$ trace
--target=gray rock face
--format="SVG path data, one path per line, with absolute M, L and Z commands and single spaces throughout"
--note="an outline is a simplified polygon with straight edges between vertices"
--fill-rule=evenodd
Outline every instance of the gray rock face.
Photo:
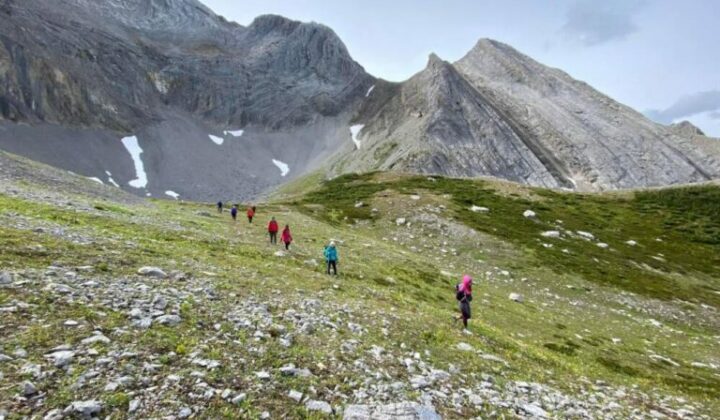
M 74 0 L 52 5 L 40 0 L 6 2 L 0 13 L 0 148 L 110 183 L 109 177 L 127 191 L 164 197 L 167 190 L 177 192 L 181 198 L 217 199 L 219 195 L 249 197 L 316 167 L 319 161 L 337 149 L 333 145 L 339 125 L 345 126 L 350 111 L 374 80 L 350 57 L 344 45 L 332 30 L 319 24 L 294 22 L 279 16 L 262 16 L 246 27 L 226 21 L 195 0 L 166 1 L 116 0 Z M 139 190 L 127 185 L 136 176 L 130 155 L 123 149 L 120 138 L 136 134 L 150 183 Z M 271 160 L 276 159 L 290 165 L 290 176 L 282 176 Z M 226 140 L 218 147 L 207 136 L 211 134 Z M 188 175 L 187 166 L 214 168 L 209 171 L 197 169 Z M 82 153 L 84 163 L 72 157 Z
M 417 403 L 408 402 L 373 406 L 369 405 L 351 405 L 345 408 L 343 418 L 346 420 L 425 420 L 440 420 L 441 418 L 435 411 L 433 407 L 421 405 Z
M 352 122 L 362 128 L 355 138 L 360 145 L 348 144 L 333 166 L 334 173 L 374 170 L 396 170 L 458 176 L 475 176 L 488 175 L 539 186 L 585 190 L 599 190 L 662 185 L 703 181 L 720 176 L 720 142 L 653 123 L 637 112 L 620 104 L 560 71 L 542 65 L 506 45 L 490 40 L 481 40 L 465 57 L 451 65 L 432 55 L 426 68 L 403 84 L 379 84 Z

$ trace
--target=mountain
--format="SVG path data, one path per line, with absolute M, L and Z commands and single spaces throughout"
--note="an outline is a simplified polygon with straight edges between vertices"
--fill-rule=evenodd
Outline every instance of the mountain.
M 686 133 L 651 122 L 639 113 L 611 99 L 559 70 L 546 67 L 506 45 L 495 41 L 483 39 L 464 57 L 454 64 L 442 62 L 437 56 L 431 56 L 427 68 L 383 97 L 375 98 L 383 104 L 363 108 L 354 119 L 356 124 L 364 124 L 360 135 L 361 147 L 335 163 L 336 171 L 382 169 L 397 169 L 458 176 L 491 175 L 533 185 L 590 190 L 642 187 L 709 180 L 720 176 L 720 159 L 713 141 L 694 139 Z
M 276 184 L 309 170 L 335 151 L 337 142 L 347 139 L 338 135 L 336 126 L 345 126 L 348 111 L 374 81 L 349 55 L 347 49 L 333 31 L 323 25 L 298 23 L 278 16 L 260 16 L 248 28 L 224 20 L 196 1 L 141 0 L 101 1 L 70 0 L 50 5 L 40 0 L 5 2 L 2 11 L 4 24 L 0 26 L 0 147 L 10 151 L 108 182 L 109 178 L 138 193 L 159 195 L 170 189 L 185 198 L 212 200 L 219 198 L 249 198 Z M 121 137 L 137 137 L 148 182 L 144 188 L 131 188 L 126 184 L 137 176 L 132 156 L 123 148 Z M 273 159 L 290 166 L 287 176 L 273 164 Z
M 356 171 L 389 170 L 469 177 L 492 176 L 537 186 L 586 190 L 629 188 L 704 181 L 720 176 L 720 153 L 714 140 L 657 124 L 556 69 L 549 68 L 497 41 L 482 40 L 460 61 L 448 64 L 433 54 L 426 68 L 404 83 L 388 83 L 366 73 L 331 29 L 317 23 L 302 23 L 272 15 L 260 16 L 247 27 L 226 21 L 196 0 L 67 0 L 51 3 L 41 0 L 5 0 L 0 10 L 0 148 L 121 187 L 136 194 L 202 200 L 250 200 L 301 175 L 320 170 L 330 175 Z

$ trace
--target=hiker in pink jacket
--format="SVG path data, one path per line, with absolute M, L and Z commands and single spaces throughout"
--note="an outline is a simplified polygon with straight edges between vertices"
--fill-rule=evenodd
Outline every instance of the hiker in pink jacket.
M 290 231 L 289 225 L 286 224 L 286 225 L 281 235 L 281 240 L 285 245 L 286 250 L 289 250 L 289 247 L 292 241 L 292 237 Z

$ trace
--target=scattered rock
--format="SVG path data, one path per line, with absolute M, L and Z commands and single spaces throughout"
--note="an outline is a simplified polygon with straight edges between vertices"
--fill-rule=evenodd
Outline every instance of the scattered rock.
M 405 224 L 406 223 L 406 219 L 401 217 L 396 219 L 396 225 L 400 226 Z
M 29 397 L 34 395 L 38 393 L 37 389 L 33 383 L 29 381 L 25 381 L 22 385 L 22 395 L 26 397 Z
M 519 303 L 523 303 L 524 301 L 524 299 L 522 295 L 517 293 L 510 293 L 509 298 L 511 300 Z
M 71 363 L 74 358 L 75 354 L 73 351 L 67 350 L 58 350 L 44 357 L 52 359 L 56 367 L 64 367 Z
M 526 218 L 534 218 L 536 217 L 536 213 L 533 211 L 528 209 L 523 212 L 523 216 Z
M 636 246 L 638 243 L 636 241 L 632 240 L 629 240 L 625 242 L 627 245 L 632 246 Z
M 521 406 L 522 410 L 531 416 L 535 418 L 547 418 L 548 416 L 547 412 L 543 409 L 537 405 L 533 403 L 529 404 L 524 404 Z
M 240 393 L 231 400 L 232 404 L 239 404 L 247 399 L 247 394 L 245 393 Z
M 76 414 L 84 418 L 93 418 L 102 411 L 102 404 L 96 400 L 87 400 L 85 401 L 75 401 L 68 406 L 65 410 L 65 413 L 69 415 L 72 414 Z
M 428 406 L 413 402 L 403 402 L 394 404 L 378 405 L 351 405 L 345 408 L 343 418 L 345 420 L 390 420 L 394 419 L 413 420 L 440 420 L 441 418 L 432 406 Z
M 458 350 L 467 351 L 472 351 L 474 350 L 472 346 L 466 343 L 462 342 L 460 343 L 458 343 L 456 347 L 457 347 Z
M 551 231 L 546 231 L 541 233 L 541 236 L 549 238 L 560 238 L 561 235 L 559 231 L 555 230 L 549 230 Z
M 0 272 L 0 285 L 8 285 L 13 283 L 13 278 L 11 274 L 9 272 L 3 271 L 4 272 Z
M 576 231 L 577 234 L 586 239 L 590 240 L 594 240 L 595 238 L 595 236 L 591 233 L 584 231 Z
M 166 278 L 167 274 L 161 269 L 157 267 L 147 266 L 143 266 L 145 267 L 141 267 L 138 271 L 138 274 L 148 277 L 162 278 Z
M 156 318 L 154 322 L 161 325 L 172 326 L 176 326 L 182 322 L 181 317 L 177 315 L 164 315 L 157 318 Z
M 332 414 L 332 408 L 328 402 L 315 400 L 311 400 L 306 402 L 305 406 L 307 410 L 312 411 L 318 411 L 327 414 Z
M 299 403 L 300 402 L 301 402 L 303 395 L 301 392 L 294 390 L 290 390 L 288 394 L 288 397 Z
M 178 416 L 179 418 L 184 419 L 190 417 L 192 414 L 192 409 L 188 407 L 184 407 L 179 411 Z
M 474 205 L 470 207 L 470 209 L 472 212 L 481 213 L 489 212 L 490 210 L 489 208 L 480 206 L 479 206 Z

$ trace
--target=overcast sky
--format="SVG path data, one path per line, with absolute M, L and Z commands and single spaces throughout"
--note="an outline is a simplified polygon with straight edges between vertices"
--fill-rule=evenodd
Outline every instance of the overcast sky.
M 258 15 L 272 13 L 303 21 L 314 21 L 330 26 L 344 41 L 354 59 L 373 75 L 395 81 L 404 80 L 424 67 L 429 53 L 434 52 L 447 61 L 459 60 L 480 38 L 491 38 L 507 43 L 543 63 L 563 70 L 616 99 L 662 122 L 689 119 L 711 136 L 720 136 L 720 0 L 714 0 L 458 0 L 433 1 L 424 0 L 201 0 L 218 14 L 247 26 Z

